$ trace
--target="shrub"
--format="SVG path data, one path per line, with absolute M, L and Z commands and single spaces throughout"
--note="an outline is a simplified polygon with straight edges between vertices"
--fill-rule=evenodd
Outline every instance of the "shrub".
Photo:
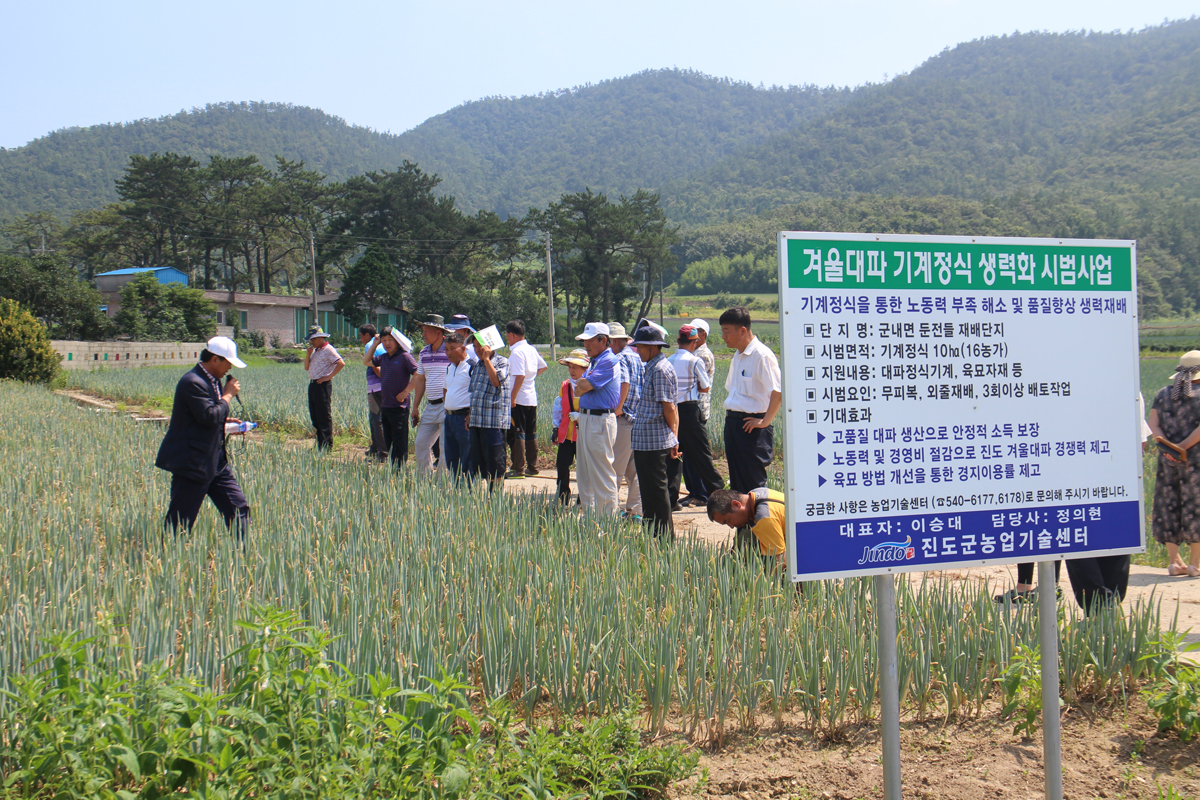
M 30 382 L 48 383 L 57 374 L 60 359 L 50 343 L 46 328 L 17 302 L 9 299 L 0 299 L 0 379 L 14 379 Z

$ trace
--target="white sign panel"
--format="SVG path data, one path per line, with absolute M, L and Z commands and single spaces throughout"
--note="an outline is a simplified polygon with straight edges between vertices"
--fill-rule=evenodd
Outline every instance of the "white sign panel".
M 1130 241 L 946 237 L 782 232 L 779 240 L 781 339 L 787 437 L 785 445 L 789 563 L 794 581 L 1134 552 L 1144 549 L 1141 471 L 1135 245 Z

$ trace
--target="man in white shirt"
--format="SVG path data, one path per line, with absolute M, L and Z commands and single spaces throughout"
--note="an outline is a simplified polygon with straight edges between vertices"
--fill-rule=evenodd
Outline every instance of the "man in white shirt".
M 668 464 L 668 488 L 672 506 L 706 506 L 710 493 L 724 488 L 724 481 L 717 472 L 714 465 L 706 425 L 700 418 L 700 400 L 711 392 L 711 381 L 703 361 L 694 354 L 699 346 L 698 328 L 685 324 L 679 330 L 677 342 L 679 348 L 668 360 L 677 375 L 677 391 L 676 402 L 679 418 L 678 440 L 682 458 Z M 689 495 L 682 501 L 678 500 L 681 472 L 686 479 Z
M 512 423 L 508 431 L 508 445 L 511 449 L 512 469 L 504 476 L 509 479 L 538 476 L 536 431 L 537 407 L 536 378 L 547 369 L 547 365 L 535 348 L 525 340 L 525 325 L 521 319 L 509 320 L 506 326 L 506 337 L 511 351 L 508 358 L 510 399 L 512 414 Z
M 331 450 L 333 445 L 333 424 L 331 407 L 332 387 L 332 380 L 344 366 L 344 361 L 333 346 L 329 344 L 329 334 L 317 327 L 308 334 L 309 343 L 304 360 L 304 367 L 309 375 L 308 397 L 310 418 L 316 432 L 317 448 L 321 450 Z
M 767 468 L 773 457 L 773 421 L 781 405 L 781 374 L 776 355 L 751 332 L 751 320 L 748 310 L 742 306 L 736 306 L 724 312 L 719 319 L 722 337 L 727 346 L 736 350 L 725 384 L 728 393 L 725 403 L 724 445 L 729 469 L 729 489 L 743 494 L 767 486 Z
M 689 324 L 697 330 L 698 345 L 694 353 L 704 363 L 710 382 L 714 380 L 715 370 L 715 357 L 712 351 L 707 345 L 707 340 L 710 330 L 709 324 L 705 319 L 696 318 Z M 701 395 L 700 406 L 700 420 L 706 424 L 710 417 L 711 392 Z
M 470 411 L 471 397 L 470 389 L 471 367 L 463 334 L 469 334 L 469 330 L 453 330 L 444 335 L 446 352 L 449 362 L 445 374 L 445 410 L 442 439 L 442 454 L 450 473 L 456 476 L 473 474 L 470 452 L 469 430 L 466 423 Z

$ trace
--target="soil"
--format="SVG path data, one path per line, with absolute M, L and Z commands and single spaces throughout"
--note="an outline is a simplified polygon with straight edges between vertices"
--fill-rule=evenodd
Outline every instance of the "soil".
M 835 800 L 884 797 L 881 741 L 876 723 L 850 728 L 843 740 L 833 742 L 817 738 L 799 719 L 785 719 L 781 730 L 768 720 L 758 732 L 739 732 L 727 737 L 719 748 L 702 750 L 698 777 L 670 788 L 669 797 L 719 796 Z M 1138 695 L 1121 704 L 1065 706 L 1062 717 L 1063 796 L 1069 800 L 1100 798 L 1200 798 L 1200 739 L 1185 744 L 1173 735 L 1157 736 L 1155 719 Z M 1041 738 L 1031 739 L 1013 734 L 1012 723 L 1000 720 L 1000 707 L 994 703 L 976 720 L 901 723 L 901 771 L 904 797 L 970 800 L 1044 798 Z M 1177 630 L 1188 631 L 1186 642 L 1200 641 L 1200 578 L 1168 577 L 1163 569 L 1133 565 L 1126 602 L 1152 596 L 1161 601 L 1164 622 L 1178 613 Z M 730 547 L 734 531 L 708 520 L 705 511 L 699 507 L 674 514 L 677 536 L 693 536 L 715 547 Z M 938 575 L 988 584 L 996 595 L 1014 586 L 1015 570 L 1011 565 L 946 571 Z M 507 491 L 553 493 L 556 485 L 552 468 L 538 476 L 505 483 Z M 116 404 L 85 393 L 64 390 L 63 395 L 99 412 L 118 413 Z M 135 420 L 165 422 L 162 412 L 122 406 Z M 363 448 L 344 445 L 332 455 L 345 460 L 361 460 Z M 683 740 L 678 733 L 667 732 L 661 741 Z M 312 446 L 311 439 L 295 438 L 294 446 Z M 909 574 L 900 579 L 920 580 L 923 574 Z M 1071 598 L 1064 575 L 1064 594 Z

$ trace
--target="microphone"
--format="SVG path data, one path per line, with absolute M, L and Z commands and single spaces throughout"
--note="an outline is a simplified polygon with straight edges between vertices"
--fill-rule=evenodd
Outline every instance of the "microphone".
M 234 399 L 238 402 L 240 408 L 245 408 L 240 397 L 240 392 L 238 395 L 234 395 Z M 233 376 L 228 376 L 226 380 L 226 388 L 233 379 Z

